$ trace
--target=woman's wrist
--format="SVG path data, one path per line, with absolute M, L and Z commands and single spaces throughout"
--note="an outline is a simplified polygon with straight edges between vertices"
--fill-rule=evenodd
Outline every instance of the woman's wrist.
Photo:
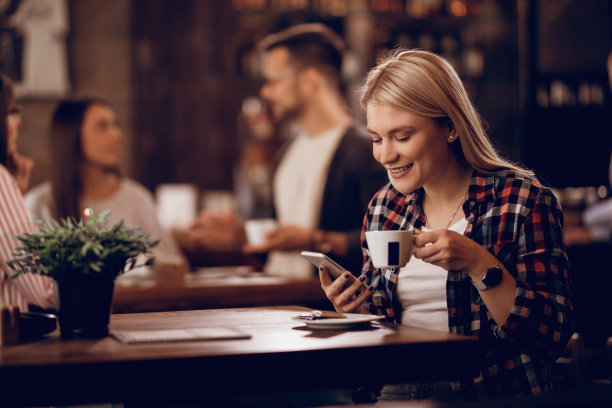
M 500 262 L 497 259 L 497 258 L 481 247 L 482 251 L 482 255 L 478 257 L 476 261 L 470 269 L 466 271 L 471 278 L 472 282 L 476 282 L 481 281 L 484 277 L 486 273 L 487 269 Z

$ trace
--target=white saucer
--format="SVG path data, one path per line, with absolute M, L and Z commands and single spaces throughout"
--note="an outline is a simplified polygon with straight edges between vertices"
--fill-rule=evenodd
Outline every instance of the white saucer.
M 332 329 L 337 330 L 358 328 L 369 325 L 373 321 L 385 319 L 385 316 L 381 316 L 362 314 L 355 313 L 353 314 L 349 314 L 345 313 L 346 318 L 326 318 L 311 320 L 306 320 L 297 316 L 292 319 L 304 323 L 308 328 L 317 329 Z

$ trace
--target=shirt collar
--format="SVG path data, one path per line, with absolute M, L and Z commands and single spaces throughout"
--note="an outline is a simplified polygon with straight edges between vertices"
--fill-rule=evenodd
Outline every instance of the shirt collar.
M 495 201 L 497 197 L 497 187 L 499 184 L 500 177 L 504 178 L 515 175 L 510 169 L 501 169 L 488 174 L 475 170 L 473 172 L 472 177 L 468 191 L 468 196 L 464 207 L 468 212 L 477 204 L 483 206 Z

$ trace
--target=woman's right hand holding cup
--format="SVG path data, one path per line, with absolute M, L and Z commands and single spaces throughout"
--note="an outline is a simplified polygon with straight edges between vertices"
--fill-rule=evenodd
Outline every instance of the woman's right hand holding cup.
M 344 313 L 368 313 L 360 306 L 372 295 L 374 287 L 365 285 L 365 275 L 361 275 L 359 278 L 355 278 L 351 273 L 347 272 L 333 281 L 325 265 L 319 268 L 319 276 L 322 287 L 327 297 L 332 303 L 337 312 Z

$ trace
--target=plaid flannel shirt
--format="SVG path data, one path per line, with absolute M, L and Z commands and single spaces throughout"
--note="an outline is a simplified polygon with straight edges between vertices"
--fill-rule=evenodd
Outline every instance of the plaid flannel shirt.
M 509 171 L 500 171 L 490 176 L 474 171 L 466 200 L 462 207 L 468 223 L 465 235 L 481 245 L 499 260 L 516 280 L 517 286 L 515 303 L 507 320 L 500 326 L 495 322 L 467 273 L 460 271 L 448 271 L 446 291 L 450 332 L 478 336 L 482 344 L 483 362 L 479 376 L 471 381 L 456 381 L 453 386 L 480 398 L 543 394 L 551 391 L 551 364 L 563 350 L 573 330 L 573 313 L 569 288 L 569 267 L 562 230 L 563 218 L 560 206 L 552 192 L 535 181 L 519 178 Z M 406 196 L 388 184 L 373 197 L 366 215 L 361 239 L 364 256 L 363 272 L 367 278 L 366 283 L 376 286 L 374 292 L 366 306 L 374 314 L 384 314 L 395 320 L 402 316 L 394 291 L 399 271 L 377 269 L 372 265 L 365 237 L 365 230 L 420 229 L 426 221 L 421 206 L 423 192 L 421 188 Z

